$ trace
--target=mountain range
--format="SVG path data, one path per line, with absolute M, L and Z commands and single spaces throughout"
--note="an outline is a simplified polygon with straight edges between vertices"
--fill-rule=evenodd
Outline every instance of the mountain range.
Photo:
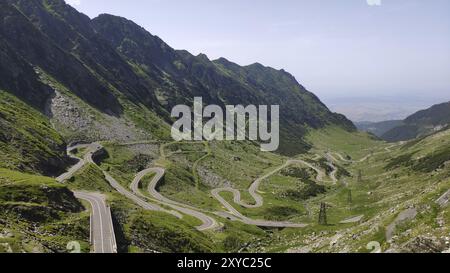
M 403 120 L 390 120 L 378 122 L 356 122 L 355 124 L 359 130 L 369 132 L 386 141 L 391 142 L 405 141 L 430 135 L 447 127 L 450 122 L 450 102 L 443 103 L 434 105 L 427 109 L 419 111 L 409 116 Z
M 80 99 L 83 104 L 108 117 L 125 118 L 137 113 L 142 108 L 158 122 L 158 129 L 150 128 L 157 139 L 161 137 L 161 127 L 167 127 L 171 120 L 169 114 L 173 106 L 180 104 L 192 105 L 194 96 L 202 96 L 205 104 L 230 105 L 281 105 L 281 144 L 278 152 L 291 155 L 306 151 L 309 147 L 302 139 L 308 130 L 335 124 L 351 131 L 355 130 L 354 124 L 341 115 L 333 113 L 313 94 L 300 85 L 293 76 L 283 70 L 276 70 L 257 63 L 247 66 L 240 66 L 223 58 L 212 61 L 204 55 L 194 56 L 186 51 L 173 49 L 163 41 L 127 19 L 105 14 L 91 20 L 60 0 L 30 1 L 8 0 L 1 3 L 2 22 L 0 32 L 1 45 L 0 88 L 16 96 L 48 117 L 58 116 L 51 112 L 51 102 L 57 92 L 64 90 Z M 86 130 L 69 141 L 85 141 Z
M 448 126 L 450 123 L 450 102 L 445 102 L 447 103 L 438 104 L 424 110 L 419 111 L 411 115 L 392 128 L 381 134 L 381 138 L 387 141 L 392 142 L 411 140 L 420 137 L 426 136 L 441 130 Z

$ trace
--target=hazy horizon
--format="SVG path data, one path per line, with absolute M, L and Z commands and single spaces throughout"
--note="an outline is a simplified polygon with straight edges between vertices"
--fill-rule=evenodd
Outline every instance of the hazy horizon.
M 322 98 L 322 101 L 333 111 L 344 114 L 351 120 L 354 122 L 377 122 L 391 120 L 402 120 L 414 113 L 420 110 L 427 109 L 434 105 L 450 101 L 449 97 L 442 97 L 438 96 L 426 97 L 426 95 L 420 96 L 393 96 L 386 95 L 382 96 L 338 96 L 331 98 Z
M 171 0 L 131 1 L 105 0 L 72 0 L 67 2 L 92 18 L 103 12 L 125 17 L 132 20 L 177 49 L 185 49 L 194 54 L 204 53 L 211 59 L 224 57 L 243 66 L 257 62 L 279 69 L 284 69 L 294 75 L 301 84 L 317 95 L 334 110 L 339 111 L 354 119 L 352 109 L 338 104 L 341 99 L 357 97 L 366 99 L 366 103 L 388 97 L 392 98 L 391 103 L 402 102 L 406 108 L 412 110 L 450 99 L 450 83 L 448 76 L 450 69 L 450 1 L 442 0 L 423 1 L 417 0 L 382 0 L 381 6 L 369 6 L 365 0 L 333 1 L 329 0 L 307 1 L 286 1 L 282 3 L 271 1 L 244 1 L 232 0 L 225 2 L 198 0 L 188 1 Z M 410 96 L 424 102 L 417 105 L 408 105 Z M 406 109 L 399 117 L 409 114 Z

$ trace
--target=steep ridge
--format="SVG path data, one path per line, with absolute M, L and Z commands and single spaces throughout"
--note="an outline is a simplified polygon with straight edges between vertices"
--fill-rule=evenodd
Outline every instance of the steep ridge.
M 202 96 L 205 104 L 232 105 L 281 105 L 281 143 L 280 152 L 286 154 L 296 154 L 307 150 L 310 146 L 301 139 L 309 128 L 321 128 L 327 125 L 338 125 L 350 131 L 355 129 L 354 125 L 342 115 L 332 113 L 315 95 L 309 92 L 291 75 L 283 70 L 278 70 L 257 64 L 242 67 L 222 58 L 212 62 L 204 55 L 194 56 L 186 51 L 174 50 L 163 41 L 129 20 L 111 15 L 102 15 L 92 20 L 61 0 L 40 0 L 36 1 L 8 0 L 2 2 L 0 11 L 3 19 L 0 29 L 1 53 L 4 57 L 0 63 L 0 87 L 26 101 L 44 113 L 49 100 L 54 94 L 53 86 L 43 83 L 39 76 L 38 70 L 50 76 L 89 105 L 105 114 L 120 117 L 134 112 L 129 109 L 130 104 L 139 107 L 143 106 L 163 120 L 170 121 L 169 113 L 173 106 L 181 103 L 191 105 L 194 96 Z
M 258 64 L 243 67 L 228 61 L 223 58 L 212 62 L 204 55 L 194 56 L 186 51 L 176 51 L 162 41 L 134 23 L 123 18 L 110 15 L 101 15 L 92 21 L 99 34 L 109 41 L 118 51 L 141 69 L 151 81 L 159 81 L 155 76 L 155 67 L 160 75 L 165 75 L 165 80 L 171 82 L 172 86 L 166 84 L 157 89 L 157 95 L 160 102 L 168 111 L 173 106 L 181 102 L 191 105 L 193 96 L 202 96 L 205 103 L 210 104 L 227 105 L 248 104 L 265 105 L 280 105 L 281 110 L 281 151 L 285 153 L 297 153 L 309 146 L 300 139 L 308 128 L 319 128 L 329 124 L 337 124 L 349 130 L 355 130 L 354 125 L 343 116 L 331 113 L 325 105 L 315 96 L 298 83 L 294 77 L 283 70 L 277 70 Z
M 50 21 L 54 28 L 64 25 L 64 21 L 53 21 L 53 17 L 59 18 L 57 14 L 50 12 L 49 6 L 44 6 L 44 1 L 2 1 L 0 11 L 3 20 L 0 26 L 0 36 L 1 44 L 5 44 L 9 50 L 14 50 L 15 54 L 19 60 L 19 64 L 27 63 L 25 67 L 27 73 L 21 73 L 22 78 L 16 73 L 10 73 L 17 69 L 15 63 L 2 63 L 2 73 L 13 75 L 7 79 L 9 84 L 1 87 L 38 106 L 42 111 L 46 102 L 52 93 L 47 86 L 45 93 L 35 94 L 36 101 L 29 101 L 28 93 L 36 93 L 34 89 L 30 88 L 20 89 L 21 84 L 10 84 L 24 80 L 33 83 L 39 80 L 37 74 L 30 71 L 39 67 L 67 86 L 78 96 L 96 108 L 112 114 L 120 114 L 122 110 L 117 100 L 108 89 L 107 85 L 100 80 L 84 63 L 73 54 L 64 50 L 62 45 L 51 39 L 50 30 L 44 28 L 40 30 L 38 18 Z

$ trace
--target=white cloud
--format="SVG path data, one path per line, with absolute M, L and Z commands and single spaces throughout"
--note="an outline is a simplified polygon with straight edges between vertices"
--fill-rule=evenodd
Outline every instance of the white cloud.
M 81 5 L 81 0 L 66 0 L 67 4 L 74 6 L 78 6 Z

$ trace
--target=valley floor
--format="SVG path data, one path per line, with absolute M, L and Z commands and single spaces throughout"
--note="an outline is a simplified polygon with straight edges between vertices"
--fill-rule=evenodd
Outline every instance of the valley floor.
M 80 161 L 56 180 L 79 193 L 103 193 L 111 210 L 114 225 L 98 226 L 100 221 L 91 221 L 91 244 L 110 234 L 112 228 L 114 240 L 107 238 L 109 252 L 362 252 L 378 251 L 389 252 L 442 252 L 450 248 L 449 242 L 450 212 L 448 205 L 450 181 L 449 153 L 438 153 L 449 144 L 449 130 L 415 142 L 388 144 L 376 140 L 363 133 L 349 133 L 337 128 L 332 127 L 319 131 L 312 131 L 309 140 L 314 147 L 309 153 L 292 158 L 261 152 L 253 143 L 237 142 L 172 142 L 146 141 L 127 143 L 107 142 L 73 146 L 67 152 Z M 3 251 L 14 251 L 9 243 L 13 239 L 4 237 L 0 241 Z M 93 247 L 91 251 L 104 252 L 105 247 Z M 85 238 L 80 241 L 85 245 L 90 242 Z M 436 167 L 432 169 L 420 169 L 421 164 L 427 168 Z M 88 208 L 93 204 L 84 204 Z

